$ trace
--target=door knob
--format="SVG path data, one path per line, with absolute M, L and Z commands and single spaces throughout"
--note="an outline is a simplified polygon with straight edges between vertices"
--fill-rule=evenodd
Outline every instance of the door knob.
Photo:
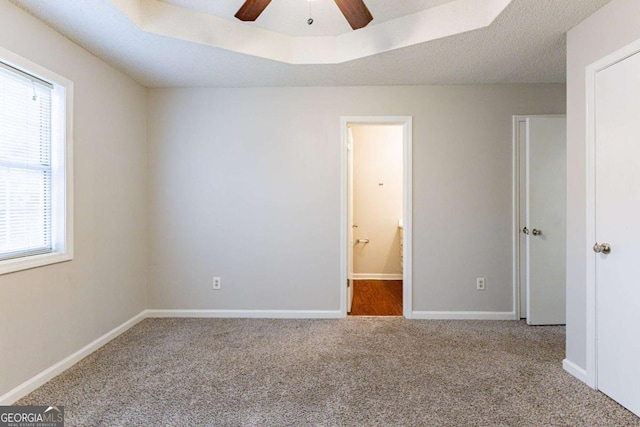
M 593 247 L 594 252 L 599 253 L 607 254 L 611 253 L 611 246 L 607 243 L 599 244 L 596 242 Z
M 525 226 L 522 230 L 522 231 L 525 235 L 529 235 L 529 229 L 526 227 Z
M 542 235 L 542 230 L 537 229 L 533 229 L 531 233 L 533 234 L 531 235 L 537 236 Z

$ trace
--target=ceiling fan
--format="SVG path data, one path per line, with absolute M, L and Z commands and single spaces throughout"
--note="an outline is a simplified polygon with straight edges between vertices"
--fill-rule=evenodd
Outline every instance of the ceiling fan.
M 335 2 L 350 25 L 354 30 L 362 28 L 372 21 L 373 17 L 365 4 L 363 0 L 335 0 Z M 242 21 L 255 21 L 269 4 L 272 0 L 246 0 L 242 6 L 234 16 Z

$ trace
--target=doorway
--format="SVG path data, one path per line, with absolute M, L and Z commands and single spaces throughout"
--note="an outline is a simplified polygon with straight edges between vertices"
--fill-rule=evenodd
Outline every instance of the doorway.
M 638 121 L 640 114 L 640 39 L 638 41 L 587 67 L 587 163 L 587 197 L 586 204 L 587 234 L 586 249 L 587 321 L 587 381 L 594 388 L 600 390 L 640 417 L 640 366 L 637 362 L 640 355 L 638 335 L 640 303 L 640 288 L 638 284 L 640 247 L 637 240 L 640 230 L 637 219 L 640 214 L 640 173 L 638 166 L 640 125 Z
M 528 325 L 553 325 L 566 323 L 566 153 L 566 116 L 514 116 L 514 134 L 515 222 L 514 236 L 515 258 L 514 262 L 515 280 L 514 305 L 519 318 L 526 318 Z
M 341 288 L 340 302 L 343 316 L 352 311 L 354 315 L 402 315 L 409 319 L 412 313 L 411 252 L 411 117 L 343 117 L 341 121 L 342 143 L 341 275 L 344 284 Z

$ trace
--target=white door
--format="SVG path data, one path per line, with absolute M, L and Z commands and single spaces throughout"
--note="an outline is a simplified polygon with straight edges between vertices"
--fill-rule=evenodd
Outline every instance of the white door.
M 526 259 L 527 323 L 531 325 L 550 325 L 566 323 L 566 276 L 565 268 L 566 240 L 566 117 L 528 117 L 527 122 L 526 165 L 526 190 Z
M 354 231 L 353 198 L 353 152 L 354 148 L 352 128 L 348 128 L 348 163 L 347 168 L 348 172 L 348 192 L 347 196 L 348 200 L 348 265 L 347 292 L 347 312 L 351 312 L 352 308 L 354 288 L 353 271 L 353 257 Z
M 599 389 L 636 414 L 640 416 L 640 74 L 640 52 L 597 73 L 596 79 L 595 133 L 595 237 L 599 246 L 594 247 L 595 254 L 597 345 L 597 384 Z

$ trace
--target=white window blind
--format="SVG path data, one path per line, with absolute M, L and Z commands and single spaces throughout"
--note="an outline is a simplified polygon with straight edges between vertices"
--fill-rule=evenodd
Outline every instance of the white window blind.
M 52 85 L 0 63 L 0 260 L 28 256 L 52 251 L 52 196 L 51 185 L 52 179 L 51 156 L 51 119 Z

